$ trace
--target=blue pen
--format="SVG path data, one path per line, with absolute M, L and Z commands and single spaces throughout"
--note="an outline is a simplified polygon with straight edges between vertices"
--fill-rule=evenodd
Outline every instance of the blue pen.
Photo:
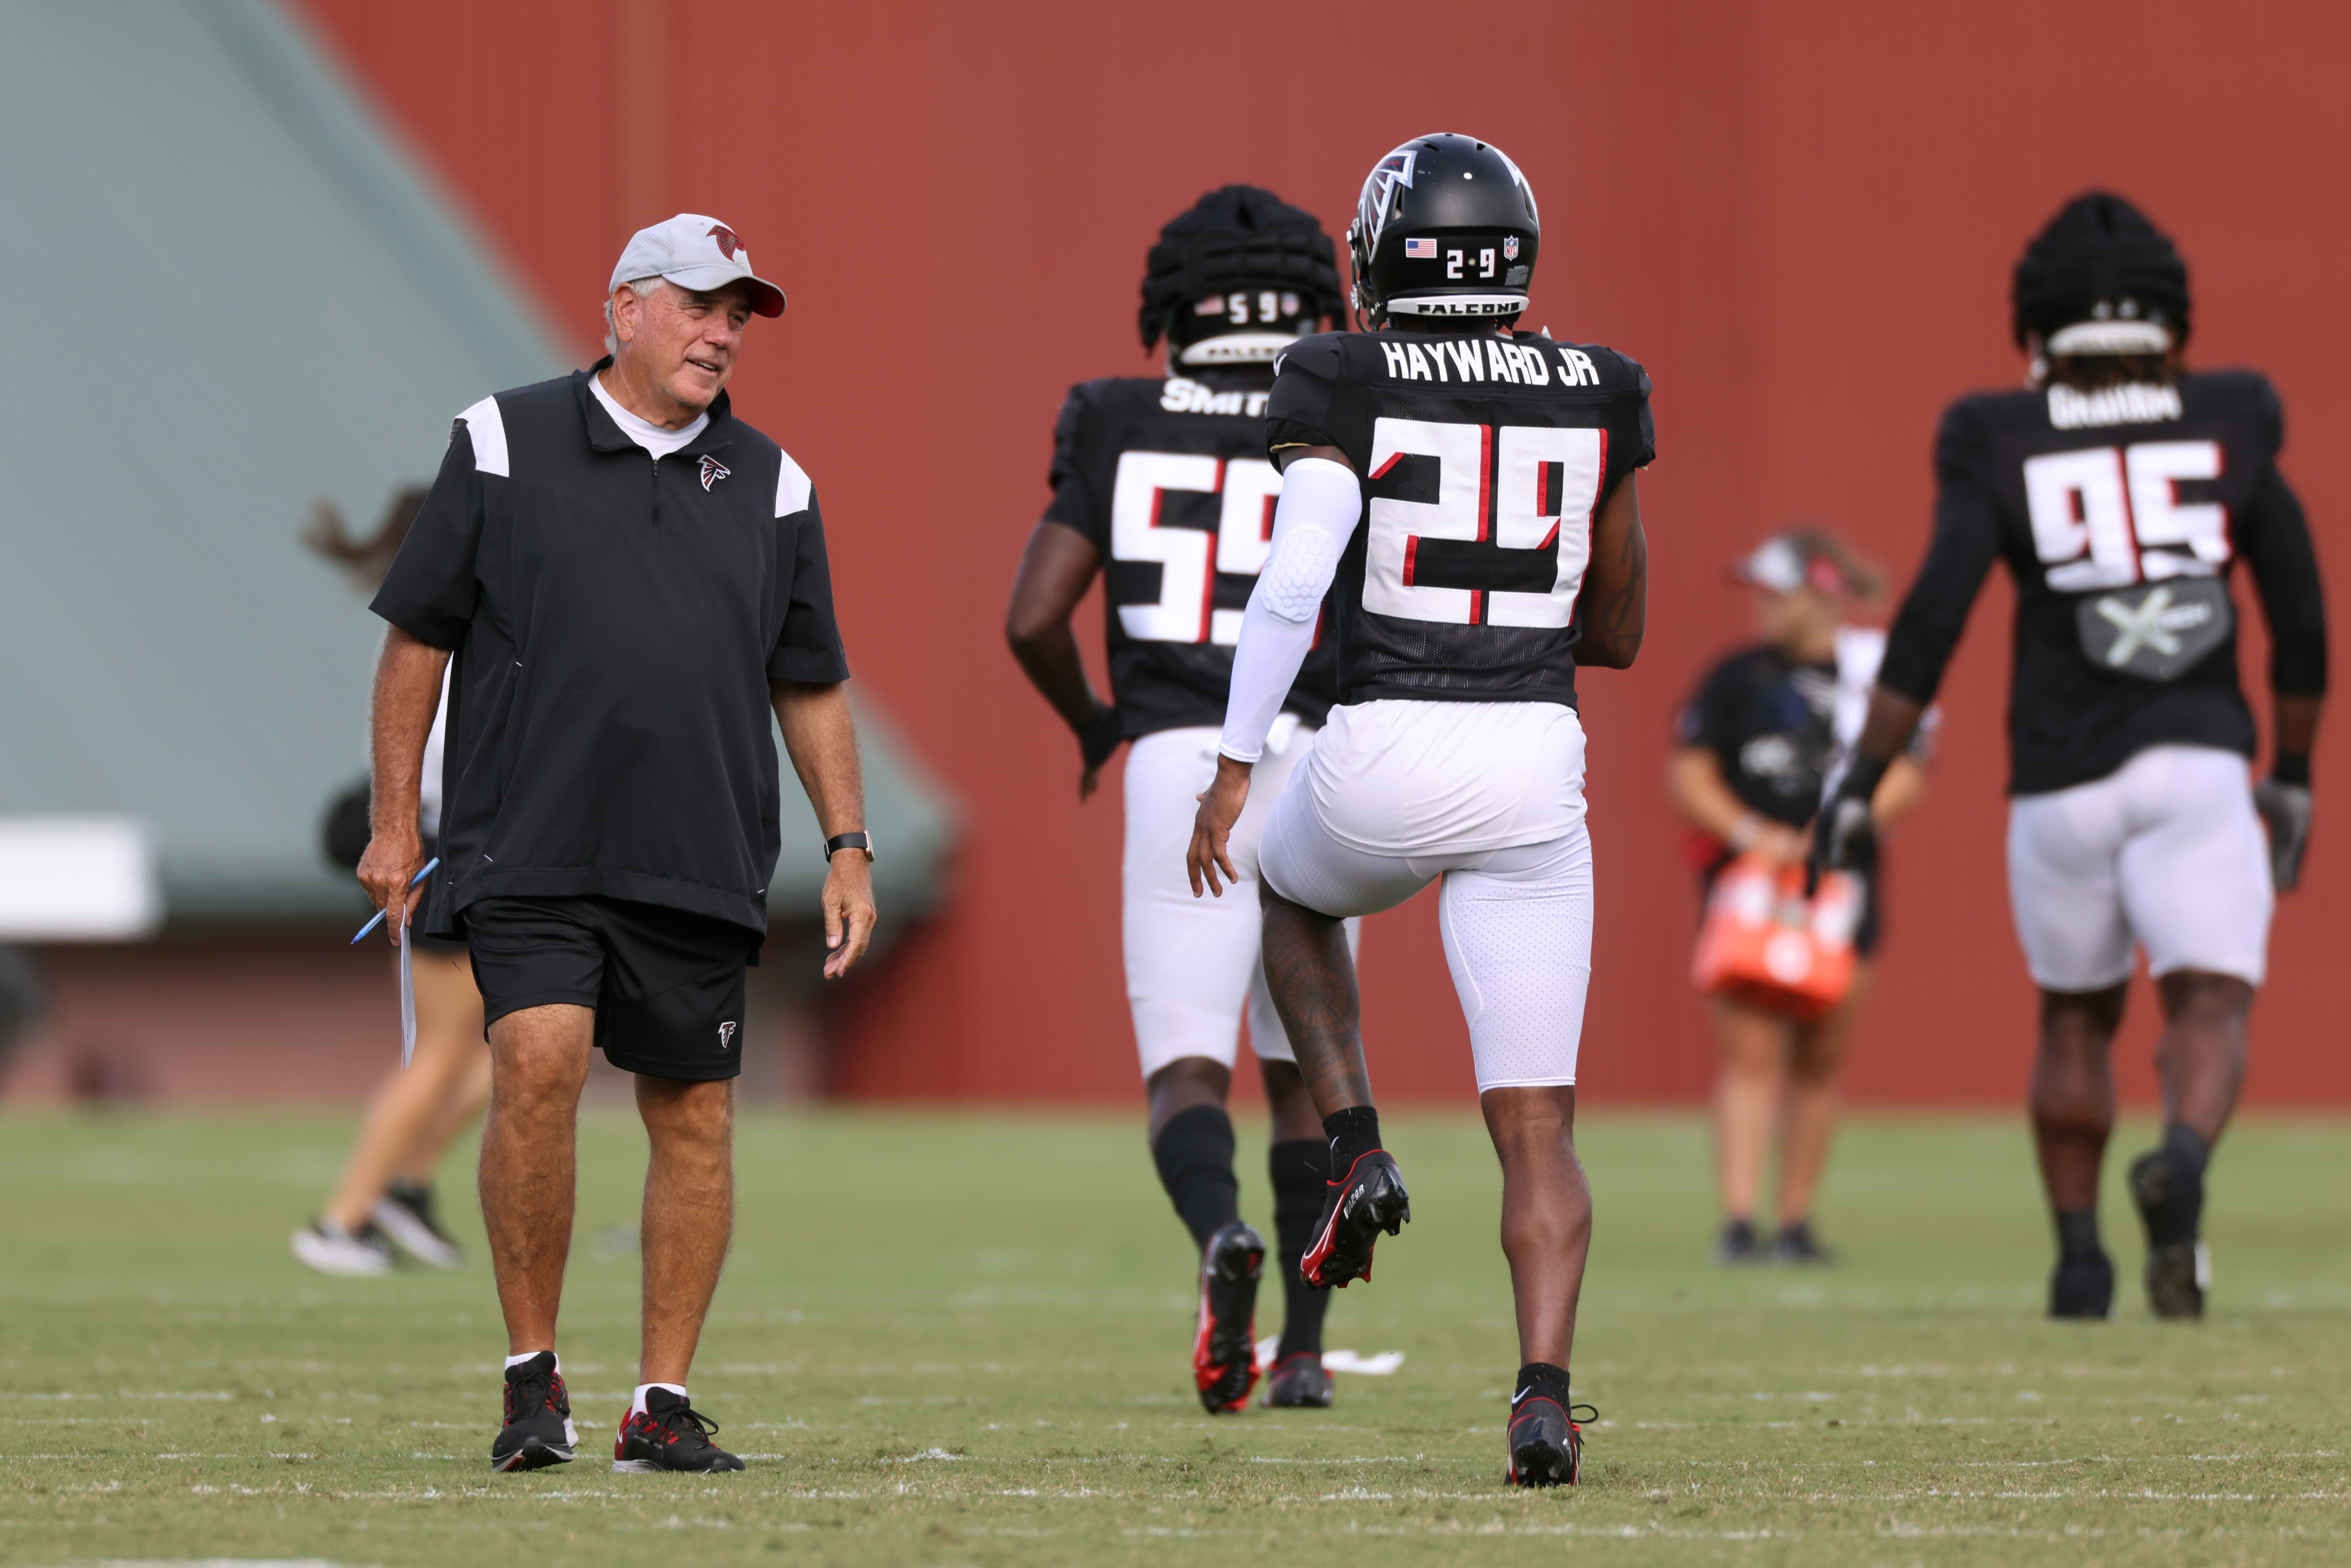
M 385 918 L 389 908 L 378 911 L 359 931 L 351 940 L 350 945 L 355 945 L 369 935 Z M 427 862 L 415 875 L 408 885 L 413 888 L 424 880 L 441 862 L 437 856 Z

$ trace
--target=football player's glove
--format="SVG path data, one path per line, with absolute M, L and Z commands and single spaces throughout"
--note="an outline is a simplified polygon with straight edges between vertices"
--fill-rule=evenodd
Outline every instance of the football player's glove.
M 1102 767 L 1113 755 L 1123 739 L 1118 709 L 1113 706 L 1098 703 L 1092 716 L 1076 729 L 1085 770 L 1091 772 Z
M 2269 831 L 2273 886 L 2279 893 L 2295 889 L 2310 829 L 2313 794 L 2308 786 L 2288 783 L 2272 776 L 2255 788 L 2254 805 Z
M 1347 237 L 1353 278 L 1353 303 L 1365 329 L 1376 329 L 1390 316 L 1409 314 L 1462 318 L 1468 323 L 1513 320 L 1524 308 L 1541 235 L 1535 195 L 1519 169 L 1499 148 L 1468 136 L 1442 133 L 1413 139 L 1382 158 L 1366 178 Z
M 1876 840 L 1872 801 L 1889 765 L 1884 761 L 1856 753 L 1838 788 L 1816 818 L 1808 864 L 1807 888 L 1816 888 L 1821 875 L 1827 872 L 1865 873 L 1875 867 Z
M 1203 196 L 1195 206 L 1168 222 L 1149 255 L 1138 322 L 1146 350 L 1165 336 L 1177 363 L 1192 366 L 1267 363 L 1300 335 L 1318 331 L 1324 318 L 1338 318 L 1343 303 L 1332 242 L 1311 214 L 1287 204 L 1269 190 L 1230 184 Z

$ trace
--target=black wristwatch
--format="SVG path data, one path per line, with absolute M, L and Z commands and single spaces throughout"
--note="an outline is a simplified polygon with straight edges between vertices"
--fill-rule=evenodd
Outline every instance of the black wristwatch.
M 829 862 L 836 852 L 846 849 L 857 849 L 864 851 L 869 863 L 873 858 L 873 849 L 871 835 L 866 831 L 856 831 L 841 834 L 827 840 L 824 845 L 825 858 Z

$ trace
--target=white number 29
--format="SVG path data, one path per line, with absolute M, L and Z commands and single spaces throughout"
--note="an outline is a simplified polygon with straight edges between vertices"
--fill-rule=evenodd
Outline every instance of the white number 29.
M 1429 622 L 1562 629 L 1570 623 L 1590 554 L 1590 534 L 1605 466 L 1605 433 L 1598 429 L 1453 423 L 1384 417 L 1375 421 L 1372 476 L 1379 478 L 1405 456 L 1434 458 L 1439 465 L 1435 502 L 1374 497 L 1368 505 L 1368 549 L 1363 599 L 1365 609 L 1379 614 Z M 1548 591 L 1431 585 L 1420 580 L 1420 548 L 1423 540 L 1490 540 L 1502 550 L 1552 550 L 1555 569 Z

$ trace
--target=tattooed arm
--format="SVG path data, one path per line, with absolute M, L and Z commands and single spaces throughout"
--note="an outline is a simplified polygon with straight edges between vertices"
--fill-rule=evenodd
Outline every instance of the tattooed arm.
M 1647 551 L 1640 516 L 1636 474 L 1628 474 L 1604 504 L 1593 528 L 1591 559 L 1586 570 L 1579 613 L 1583 632 L 1574 652 L 1579 667 L 1630 668 L 1639 651 L 1645 632 Z

